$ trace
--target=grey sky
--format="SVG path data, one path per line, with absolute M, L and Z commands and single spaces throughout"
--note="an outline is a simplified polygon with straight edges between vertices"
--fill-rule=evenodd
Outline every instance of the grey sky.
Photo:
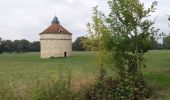
M 106 5 L 104 1 L 105 0 L 0 0 L 0 36 L 4 39 L 12 39 L 10 40 L 19 39 L 26 39 L 31 41 L 35 41 L 39 40 L 39 33 L 41 32 L 51 24 L 51 22 L 56 12 L 56 15 L 59 19 L 60 23 L 72 33 L 73 33 L 73 41 L 77 36 L 82 36 L 87 34 L 86 29 L 86 23 L 90 21 L 91 19 L 92 7 L 99 5 L 100 9 L 106 10 Z M 168 27 L 167 17 L 168 13 L 170 16 L 170 0 L 158 0 L 159 2 L 158 6 L 153 18 L 157 18 L 156 21 L 156 26 L 166 33 L 170 32 L 170 31 Z M 150 5 L 153 0 L 140 0 L 146 4 L 146 6 Z

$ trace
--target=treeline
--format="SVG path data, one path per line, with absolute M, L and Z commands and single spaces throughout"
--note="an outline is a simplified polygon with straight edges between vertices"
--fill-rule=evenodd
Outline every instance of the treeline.
M 40 50 L 40 42 L 39 41 L 29 42 L 29 41 L 24 39 L 20 40 L 13 40 L 15 41 L 7 40 L 2 40 L 2 38 L 0 38 L 0 53 L 7 52 L 11 53 L 14 52 L 18 53 L 27 52 L 39 52 Z
M 14 52 L 18 53 L 31 52 L 40 52 L 40 43 L 39 41 L 29 42 L 29 41 L 25 39 L 19 40 L 13 40 L 15 41 L 9 40 L 5 40 L 1 38 L 0 39 L 0 54 L 4 53 L 2 52 L 7 52 L 11 53 Z M 86 38 L 84 37 L 79 37 L 72 43 L 72 47 L 73 51 L 85 51 L 85 49 L 84 49 L 82 44 L 81 43 L 82 40 Z
M 75 51 L 85 51 L 85 48 L 83 46 L 82 41 L 87 38 L 85 37 L 81 36 L 83 37 L 78 37 L 72 44 L 72 50 Z
M 20 53 L 25 52 L 39 52 L 40 50 L 40 43 L 39 41 L 29 42 L 29 41 L 24 39 L 20 40 L 13 40 L 15 41 L 7 40 L 3 40 L 1 37 L 0 39 L 0 53 L 7 52 L 11 53 L 14 52 Z M 165 37 L 163 39 L 163 43 L 158 43 L 157 41 L 153 41 L 149 44 L 151 44 L 150 50 L 169 50 L 170 48 L 170 36 Z M 72 47 L 73 51 L 85 51 L 85 49 L 82 44 L 82 40 L 86 39 L 86 37 L 85 37 L 81 36 L 83 37 L 79 37 L 72 43 Z
M 170 35 L 167 36 L 163 38 L 163 43 L 159 43 L 156 41 L 153 42 L 151 46 L 151 50 L 170 50 Z
M 163 43 L 162 48 L 165 49 L 170 49 L 170 35 L 168 36 L 163 38 Z
M 154 40 L 154 39 L 150 41 L 150 45 L 149 49 L 152 50 L 170 50 L 170 35 L 163 38 L 163 43 L 158 43 L 158 41 Z M 82 44 L 82 40 L 86 39 L 86 37 L 85 37 L 81 36 L 83 37 L 79 37 L 72 43 L 72 47 L 73 51 L 85 51 L 85 49 Z

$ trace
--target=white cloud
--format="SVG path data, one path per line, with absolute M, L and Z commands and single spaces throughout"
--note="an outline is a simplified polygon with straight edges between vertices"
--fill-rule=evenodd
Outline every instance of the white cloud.
M 56 15 L 59 19 L 61 24 L 66 28 L 72 33 L 73 33 L 73 40 L 77 37 L 79 36 L 86 35 L 86 23 L 90 21 L 91 21 L 91 11 L 93 6 L 99 5 L 100 9 L 104 11 L 107 11 L 107 6 L 105 1 L 97 0 L 31 0 L 27 1 L 23 0 L 0 0 L 0 37 L 4 38 L 5 39 L 27 39 L 31 41 L 34 41 L 39 40 L 39 33 L 49 26 L 56 12 Z M 168 26 L 167 17 L 166 15 L 170 14 L 170 9 L 169 7 L 170 1 L 164 0 L 159 0 L 159 3 L 157 7 L 157 11 L 154 15 L 154 16 L 158 16 L 157 21 L 157 26 L 162 30 L 160 31 L 168 32 L 169 28 L 164 26 Z M 148 1 L 149 0 L 141 0 L 147 4 L 145 5 L 150 5 L 152 0 Z

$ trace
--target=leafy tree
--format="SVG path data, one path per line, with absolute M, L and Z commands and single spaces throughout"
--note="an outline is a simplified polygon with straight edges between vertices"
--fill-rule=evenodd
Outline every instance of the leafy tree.
M 29 42 L 29 41 L 24 39 L 20 40 L 13 40 L 15 41 L 7 40 L 2 40 L 2 38 L 0 38 L 0 53 L 5 52 L 10 52 L 8 53 L 17 52 L 19 53 L 24 52 L 39 52 L 40 50 L 40 42 L 39 41 Z
M 163 40 L 163 44 L 165 49 L 170 49 L 170 36 L 166 36 L 168 37 L 164 37 Z
M 0 53 L 1 55 L 3 51 L 2 46 L 2 38 L 0 38 Z
M 170 49 L 170 35 L 169 35 L 163 38 L 163 45 L 165 49 Z M 170 16 L 168 16 L 168 20 L 170 21 Z
M 141 71 L 142 67 L 145 67 L 143 55 L 151 48 L 150 46 L 152 40 L 154 40 L 159 37 L 158 36 L 158 29 L 155 30 L 153 26 L 154 22 L 148 19 L 148 18 L 152 12 L 155 12 L 155 7 L 157 4 L 157 2 L 153 2 L 150 8 L 146 9 L 145 10 L 144 5 L 142 2 L 141 4 L 139 0 L 109 0 L 108 3 L 110 10 L 110 11 L 109 15 L 107 15 L 98 10 L 98 6 L 93 9 L 93 23 L 88 23 L 88 26 L 87 24 L 89 34 L 86 40 L 83 41 L 84 47 L 87 49 L 98 52 L 98 61 L 101 68 L 101 78 L 102 76 L 104 71 L 102 71 L 104 67 L 109 65 L 107 64 L 109 60 L 112 62 L 112 65 L 117 73 L 119 77 L 118 78 L 123 83 L 121 83 L 116 87 L 118 88 L 117 92 L 116 97 L 118 96 L 119 97 L 115 99 L 121 99 L 121 97 L 128 99 L 138 99 L 138 96 L 140 97 L 144 97 L 148 93 L 149 93 L 145 85 Z M 129 95 L 124 95 L 128 92 Z M 137 96 L 134 94 L 138 94 L 139 95 Z M 131 87 L 127 89 L 126 87 Z M 129 81 L 124 81 L 127 80 Z M 129 82 L 130 84 L 127 83 Z
M 15 52 L 19 53 L 22 52 L 22 45 L 20 41 L 21 40 L 14 40 L 14 46 Z
M 155 42 L 153 49 L 151 50 L 160 50 L 164 49 L 164 48 L 163 44 L 157 42 L 156 44 Z
M 163 43 L 164 49 L 170 49 L 170 35 L 167 36 L 163 38 Z M 168 16 L 168 21 L 170 21 L 170 16 Z
M 75 40 L 76 41 L 72 43 L 72 49 L 75 51 L 84 51 L 85 49 L 82 44 L 81 42 L 86 38 L 84 37 L 79 37 Z
M 35 41 L 31 43 L 30 42 L 29 51 L 38 52 L 40 51 L 40 42 L 39 41 Z
M 3 52 L 9 52 L 10 53 L 14 51 L 13 44 L 14 43 L 10 40 L 6 40 L 2 41 L 2 46 Z
M 21 41 L 20 39 L 22 50 L 23 52 L 27 52 L 29 50 L 29 46 L 30 44 L 28 40 L 22 39 Z
M 24 40 L 14 40 L 14 45 L 15 51 L 19 53 L 24 52 L 30 51 L 29 50 L 30 46 L 30 42 L 28 40 L 22 39 Z
M 158 41 L 154 39 L 151 39 L 150 44 L 150 50 L 160 50 L 164 48 L 163 45 L 164 44 L 158 43 Z

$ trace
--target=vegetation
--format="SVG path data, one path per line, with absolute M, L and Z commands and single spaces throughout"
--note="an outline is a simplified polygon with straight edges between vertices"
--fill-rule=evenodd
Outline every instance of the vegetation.
M 165 49 L 170 49 L 170 36 L 166 36 L 168 37 L 164 37 L 163 40 L 163 45 Z
M 69 59 L 61 58 L 57 58 L 53 59 L 45 60 L 39 58 L 39 53 L 9 54 L 5 53 L 0 56 L 0 100 L 15 100 L 14 97 L 18 100 L 23 100 L 23 98 L 29 100 L 38 100 L 38 98 L 42 100 L 46 100 L 45 97 L 48 98 L 50 97 L 53 98 L 54 94 L 59 95 L 63 98 L 68 96 L 65 96 L 69 94 L 73 97 L 78 98 L 83 98 L 75 100 L 83 100 L 86 96 L 86 92 L 89 86 L 94 84 L 99 72 L 100 68 L 95 65 L 95 57 L 97 56 L 92 53 L 84 52 L 74 52 L 74 56 L 67 58 Z M 170 98 L 169 94 L 170 90 L 170 64 L 169 60 L 170 55 L 170 51 L 166 51 L 160 50 L 162 51 L 151 51 L 145 54 L 146 64 L 149 67 L 142 69 L 145 78 L 150 87 L 152 87 L 154 94 L 151 100 L 169 100 Z M 69 81 L 69 77 L 71 74 L 71 89 L 72 93 L 68 92 L 68 88 L 64 85 L 67 85 Z M 59 81 L 59 75 L 63 81 Z M 64 100 L 64 99 L 56 99 L 59 100 Z M 113 74 L 107 73 L 113 76 Z M 67 84 L 61 84 L 62 82 Z M 66 94 L 61 94 L 64 92 Z M 69 100 L 70 99 L 65 99 L 65 100 Z
M 85 48 L 83 46 L 82 41 L 86 38 L 82 36 L 83 37 L 78 37 L 72 44 L 72 50 L 75 51 L 85 51 Z
M 70 57 L 66 59 L 64 58 L 44 59 L 45 60 L 41 59 L 40 60 L 39 53 L 34 53 L 14 54 L 16 53 L 9 54 L 5 53 L 0 55 L 0 100 L 10 100 L 14 98 L 27 98 L 30 100 L 38 100 L 35 98 L 41 98 L 41 96 L 45 96 L 50 97 L 50 92 L 56 91 L 63 90 L 60 96 L 66 96 L 65 92 L 68 91 L 67 85 L 68 83 L 69 77 L 69 73 L 73 73 L 71 75 L 71 82 L 72 90 L 77 91 L 79 91 L 81 86 L 87 86 L 93 81 L 95 77 L 98 72 L 97 67 L 93 64 L 93 60 L 94 56 L 90 53 L 74 53 L 74 56 Z M 68 100 L 66 99 L 58 99 L 61 100 Z M 62 81 L 58 80 L 62 78 Z M 62 84 L 62 83 L 66 83 L 67 84 Z M 65 91 L 63 88 L 65 88 L 66 87 Z
M 1 55 L 3 50 L 2 49 L 2 39 L 0 37 L 0 53 Z
M 3 40 L 1 37 L 0 39 L 0 54 L 2 54 L 4 52 L 8 52 L 10 53 L 15 52 L 19 53 L 26 52 L 39 52 L 40 50 L 40 43 L 39 41 L 29 42 L 29 41 L 24 39 L 20 40 L 13 40 L 15 41 L 7 40 Z M 85 48 L 83 47 L 82 40 L 83 40 L 87 37 L 85 37 L 81 36 L 83 37 L 79 37 L 72 43 L 72 47 L 73 51 L 85 51 Z M 154 41 L 150 44 L 152 44 L 150 48 L 152 50 L 168 49 L 170 49 L 165 45 L 169 45 L 169 42 L 165 42 L 165 40 L 166 36 L 163 40 L 164 40 L 163 44 L 156 42 L 158 41 Z
M 24 52 L 39 52 L 40 50 L 40 42 L 39 41 L 29 42 L 29 41 L 24 39 L 20 40 L 13 40 L 15 41 L 7 40 L 2 40 L 0 37 L 0 53 L 5 52 L 9 52 L 10 53 L 15 52 L 19 53 Z
M 97 7 L 94 8 L 93 13 L 93 23 L 88 25 L 89 35 L 86 40 L 83 41 L 84 47 L 88 49 L 96 52 L 97 50 L 99 57 L 98 64 L 101 68 L 99 79 L 96 84 L 92 89 L 89 94 L 91 100 L 104 100 L 108 99 L 110 100 L 114 99 L 119 100 L 124 100 L 128 99 L 133 100 L 137 100 L 151 97 L 151 90 L 145 82 L 143 78 L 142 69 L 145 65 L 143 56 L 151 47 L 155 43 L 155 39 L 159 38 L 159 32 L 158 34 L 159 29 L 154 29 L 154 22 L 148 19 L 151 13 L 155 12 L 157 1 L 153 2 L 150 8 L 145 9 L 144 4 L 137 0 L 109 0 L 108 3 L 110 10 L 109 14 L 107 15 L 99 11 Z M 117 77 L 111 76 L 109 81 L 107 80 L 107 76 L 105 76 L 106 72 L 104 68 L 109 66 L 112 70 L 114 67 L 113 73 L 117 73 Z M 110 83 L 114 83 L 108 87 Z
M 7 52 L 11 53 L 16 52 L 16 53 L 31 52 L 39 52 L 40 50 L 40 43 L 39 41 L 29 42 L 29 41 L 24 39 L 20 40 L 13 40 L 15 41 L 7 40 L 3 40 L 1 37 L 0 39 L 0 54 L 4 53 L 2 52 Z M 81 43 L 82 40 L 86 38 L 84 37 L 79 37 L 75 40 L 76 41 L 72 43 L 72 47 L 73 51 L 85 51 L 85 47 L 84 49 L 83 46 Z
M 163 45 L 164 49 L 170 49 L 170 35 L 169 35 L 163 38 Z M 168 20 L 170 21 L 170 16 L 168 16 Z
M 148 51 L 151 49 L 162 49 L 162 47 L 169 49 L 170 40 L 168 36 L 163 39 L 163 46 L 156 41 L 161 34 L 158 33 L 159 29 L 154 29 L 154 22 L 149 19 L 151 13 L 155 12 L 156 1 L 155 0 L 149 8 L 145 9 L 143 4 L 138 0 L 108 0 L 108 3 L 110 10 L 109 14 L 107 15 L 98 10 L 98 6 L 93 9 L 92 23 L 87 24 L 89 35 L 86 37 L 78 37 L 73 44 L 73 50 L 82 51 L 86 50 L 93 51 L 93 53 L 87 52 L 76 52 L 73 56 L 66 59 L 64 58 L 60 58 L 40 59 L 37 53 L 16 54 L 21 52 L 40 51 L 40 45 L 39 41 L 35 42 L 30 42 L 26 40 L 17 40 L 13 41 L 9 40 L 3 40 L 0 38 L 0 89 L 0 99 L 5 100 L 82 100 L 142 100 L 147 98 L 155 100 L 156 99 L 170 99 L 169 93 L 170 91 L 170 76 L 169 60 L 170 51 Z M 13 54 L 1 53 L 3 52 L 18 52 Z M 93 60 L 97 58 L 95 65 Z M 149 68 L 145 68 L 148 64 Z

